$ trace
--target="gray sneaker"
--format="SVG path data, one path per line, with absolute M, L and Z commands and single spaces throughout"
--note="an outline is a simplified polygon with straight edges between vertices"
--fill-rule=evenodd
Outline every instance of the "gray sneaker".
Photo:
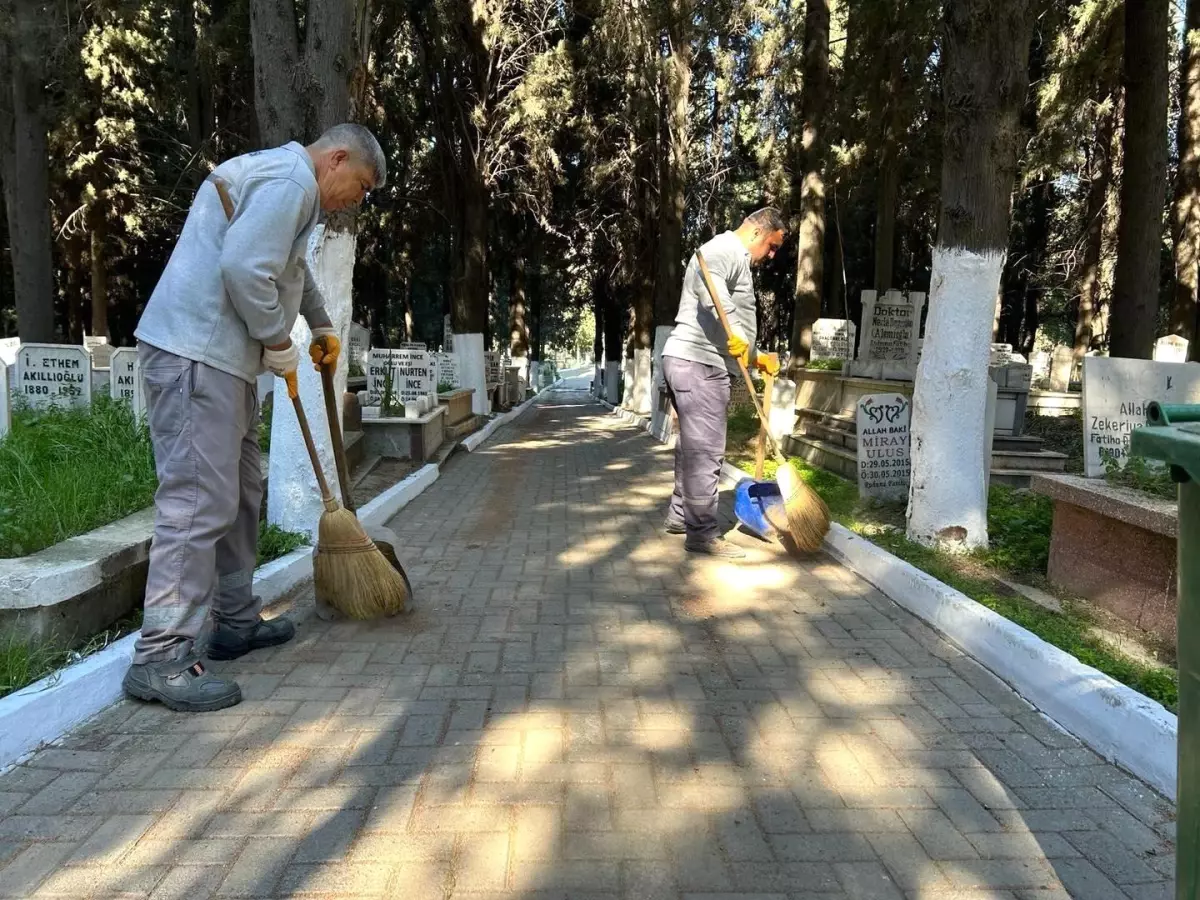
M 242 699 L 240 687 L 235 681 L 221 677 L 207 670 L 197 656 L 189 655 L 183 659 L 131 665 L 123 681 L 124 690 L 131 696 L 148 701 L 159 701 L 172 710 L 184 712 L 213 711 L 237 705 Z
M 665 521 L 664 526 L 666 533 L 674 535 L 679 535 L 686 534 L 686 525 L 682 522 L 678 522 L 669 518 Z
M 249 633 L 241 634 L 222 624 L 216 624 L 204 656 L 212 660 L 232 660 L 240 657 L 253 650 L 282 644 L 292 639 L 295 634 L 295 626 L 288 618 L 279 617 L 269 620 L 260 619 Z
M 706 542 L 685 542 L 685 549 L 689 552 L 703 554 L 725 559 L 744 559 L 746 556 L 745 552 L 722 537 Z

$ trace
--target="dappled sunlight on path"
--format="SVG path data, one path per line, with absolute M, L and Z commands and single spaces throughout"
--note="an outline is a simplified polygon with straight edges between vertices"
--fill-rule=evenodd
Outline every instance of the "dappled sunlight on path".
M 247 701 L 221 713 L 189 717 L 142 705 L 124 704 L 0 781 L 0 895 L 42 897 L 291 897 L 518 898 L 883 900 L 1165 900 L 1173 895 L 1173 809 L 1159 797 L 1050 726 L 1005 687 L 923 625 L 826 557 L 795 561 L 774 546 L 730 532 L 751 555 L 739 564 L 692 556 L 660 528 L 671 488 L 672 453 L 568 389 L 548 395 L 474 454 L 451 457 L 440 480 L 392 521 L 417 596 L 414 613 L 371 624 L 302 622 L 296 642 L 225 665 L 242 683 Z

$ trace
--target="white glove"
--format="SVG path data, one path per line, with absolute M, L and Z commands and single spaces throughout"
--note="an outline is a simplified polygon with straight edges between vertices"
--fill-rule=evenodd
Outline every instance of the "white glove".
M 294 343 L 290 342 L 285 348 L 280 350 L 274 350 L 264 347 L 262 361 L 265 368 L 280 377 L 284 377 L 288 372 L 294 372 L 298 369 L 299 359 L 298 351 Z

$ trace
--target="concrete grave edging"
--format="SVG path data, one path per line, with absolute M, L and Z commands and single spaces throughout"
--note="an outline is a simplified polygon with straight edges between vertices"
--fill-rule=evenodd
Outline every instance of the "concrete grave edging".
M 99 651 L 22 689 L 0 699 L 0 772 L 12 766 L 43 745 L 58 740 L 71 730 L 123 698 L 122 681 L 131 658 L 138 635 L 130 634 Z M 287 598 L 306 587 L 312 578 L 312 547 L 305 546 L 258 568 L 254 577 L 254 592 L 262 598 L 264 609 Z M 429 464 L 411 474 L 367 504 L 359 512 L 360 521 L 369 526 L 382 525 L 436 481 L 440 473 L 437 465 Z
M 1177 717 L 1158 703 L 1090 666 L 837 523 L 832 523 L 824 545 L 832 556 L 901 607 L 921 619 L 1012 688 L 1050 722 L 1075 737 L 1106 760 L 1125 769 L 1174 801 L 1177 793 Z M 751 476 L 725 461 L 722 467 L 722 481 L 734 484 Z M 598 400 L 618 417 L 648 431 L 648 421 Z

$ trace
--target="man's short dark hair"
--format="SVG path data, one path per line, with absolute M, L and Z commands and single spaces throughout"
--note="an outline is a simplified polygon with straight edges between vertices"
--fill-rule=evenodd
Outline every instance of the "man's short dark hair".
M 777 231 L 786 231 L 786 226 L 781 212 L 775 207 L 764 207 L 746 216 L 745 222 L 760 228 L 769 233 Z

